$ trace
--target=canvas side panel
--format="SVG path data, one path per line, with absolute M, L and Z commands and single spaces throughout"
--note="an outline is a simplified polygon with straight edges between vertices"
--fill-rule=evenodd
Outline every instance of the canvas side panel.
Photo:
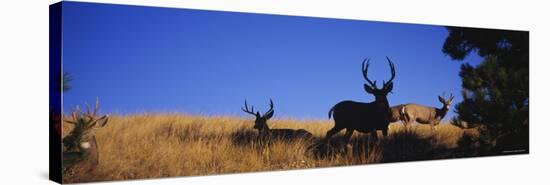
M 62 2 L 50 5 L 49 9 L 49 176 L 50 180 L 60 183 L 62 183 L 62 164 L 61 129 L 62 107 L 61 96 L 62 86 L 61 82 L 62 76 L 62 66 L 61 62 L 62 54 L 62 44 L 61 40 L 62 34 Z

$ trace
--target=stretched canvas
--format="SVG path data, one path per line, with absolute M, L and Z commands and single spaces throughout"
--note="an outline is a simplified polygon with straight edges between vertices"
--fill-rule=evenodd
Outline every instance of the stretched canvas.
M 278 15 L 76 2 L 60 2 L 50 6 L 50 179 L 60 183 L 70 183 L 204 175 L 313 168 L 398 162 L 518 154 L 529 154 L 529 32 L 525 31 L 415 24 Z

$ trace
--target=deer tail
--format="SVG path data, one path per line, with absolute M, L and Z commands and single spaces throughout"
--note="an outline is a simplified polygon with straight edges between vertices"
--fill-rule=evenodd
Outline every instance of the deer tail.
M 333 114 L 334 110 L 334 106 L 329 110 L 328 114 L 328 118 L 331 119 L 331 115 Z
M 402 106 L 399 111 L 400 117 L 401 120 L 404 121 L 405 121 L 406 117 L 406 115 L 405 111 L 406 113 L 405 106 Z

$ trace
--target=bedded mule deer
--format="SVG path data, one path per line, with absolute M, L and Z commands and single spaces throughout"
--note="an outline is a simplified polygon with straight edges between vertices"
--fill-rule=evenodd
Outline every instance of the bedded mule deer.
M 309 132 L 303 129 L 296 129 L 298 130 L 290 129 L 270 129 L 267 122 L 274 114 L 273 106 L 273 102 L 270 98 L 269 110 L 262 114 L 258 111 L 254 112 L 254 107 L 252 106 L 250 110 L 245 99 L 245 106 L 241 109 L 245 112 L 255 116 L 255 123 L 253 128 L 258 130 L 259 133 L 258 138 L 262 141 L 273 139 L 290 140 L 301 139 L 305 139 L 312 138 L 313 135 Z
M 99 103 L 97 100 L 93 111 L 91 111 L 89 106 L 87 106 L 86 112 L 82 112 L 77 108 L 71 115 L 71 119 L 63 121 L 74 125 L 73 130 L 62 140 L 63 144 L 63 166 L 64 170 L 68 169 L 76 165 L 85 171 L 89 171 L 99 164 L 99 156 L 98 145 L 95 136 L 95 129 L 97 128 L 104 127 L 108 121 L 108 115 L 98 117 L 97 114 L 99 107 Z

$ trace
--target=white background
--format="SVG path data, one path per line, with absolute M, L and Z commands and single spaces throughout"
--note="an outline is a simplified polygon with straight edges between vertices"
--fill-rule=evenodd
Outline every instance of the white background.
M 531 56 L 530 66 L 531 142 L 531 154 L 527 155 L 419 162 L 400 163 L 304 170 L 195 177 L 174 178 L 117 182 L 127 184 L 173 184 L 177 183 L 194 184 L 346 184 L 404 183 L 423 184 L 531 184 L 535 183 L 549 184 L 549 138 L 547 132 L 550 124 L 544 119 L 549 101 L 548 77 L 550 33 L 548 21 L 550 7 L 541 1 L 536 2 L 518 1 L 484 1 L 462 0 L 444 2 L 440 0 L 412 0 L 375 2 L 357 1 L 322 1 L 308 2 L 304 0 L 251 0 L 247 1 L 213 0 L 158 0 L 154 1 L 136 0 L 101 0 L 96 2 L 124 3 L 160 6 L 267 13 L 399 22 L 463 26 L 527 30 L 530 30 Z M 48 12 L 48 5 L 55 2 L 51 0 L 24 1 L 20 0 L 1 0 L 0 21 L 0 163 L 0 184 L 54 184 L 47 180 L 48 172 Z

